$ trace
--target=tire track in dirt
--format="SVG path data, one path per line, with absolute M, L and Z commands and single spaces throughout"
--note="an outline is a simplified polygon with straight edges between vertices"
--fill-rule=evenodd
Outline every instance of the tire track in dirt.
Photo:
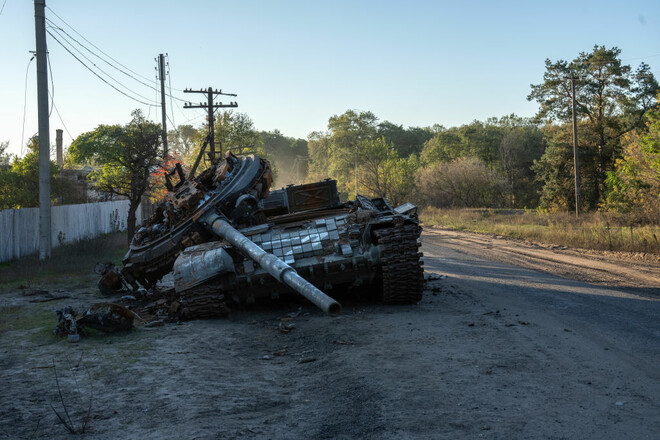
M 435 228 L 426 228 L 424 235 L 442 239 L 445 246 L 460 252 L 481 257 L 486 256 L 490 259 L 571 279 L 583 281 L 609 287 L 629 287 L 636 288 L 636 294 L 660 299 L 660 264 L 652 257 L 647 258 L 648 262 L 637 260 L 632 254 L 591 251 L 548 245 L 542 245 L 519 240 L 508 239 L 498 236 Z

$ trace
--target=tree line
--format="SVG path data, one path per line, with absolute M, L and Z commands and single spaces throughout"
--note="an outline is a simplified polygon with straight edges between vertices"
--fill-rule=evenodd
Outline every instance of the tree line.
M 543 81 L 532 85 L 528 100 L 539 103 L 539 110 L 532 119 L 511 115 L 473 122 L 456 127 L 404 127 L 388 121 L 381 121 L 370 111 L 350 110 L 330 117 L 324 130 L 313 132 L 305 139 L 288 137 L 277 131 L 258 131 L 247 114 L 229 111 L 219 113 L 213 122 L 219 149 L 242 153 L 254 152 L 269 158 L 275 170 L 275 185 L 309 182 L 327 178 L 336 178 L 343 198 L 351 198 L 356 192 L 373 197 L 386 197 L 394 205 L 410 200 L 422 206 L 457 207 L 531 208 L 546 212 L 572 210 L 575 204 L 572 126 L 571 78 L 575 83 L 575 97 L 583 210 L 608 210 L 626 215 L 632 221 L 657 223 L 660 219 L 660 111 L 658 107 L 659 86 L 648 65 L 642 63 L 635 69 L 620 60 L 620 49 L 595 46 L 591 51 L 581 53 L 573 60 L 546 61 Z M 189 170 L 197 155 L 208 130 L 203 126 L 181 125 L 167 134 L 172 157 L 163 163 L 158 124 L 148 121 L 137 110 L 128 125 L 102 126 L 73 140 L 66 159 L 71 164 L 88 164 L 96 167 L 91 176 L 99 189 L 128 197 L 132 207 L 146 193 L 159 194 L 153 189 L 156 182 L 162 186 L 162 173 L 154 180 L 154 170 L 178 162 Z M 0 208 L 30 205 L 36 201 L 9 196 L 26 163 L 37 160 L 29 155 L 11 162 L 0 146 L 0 189 Z

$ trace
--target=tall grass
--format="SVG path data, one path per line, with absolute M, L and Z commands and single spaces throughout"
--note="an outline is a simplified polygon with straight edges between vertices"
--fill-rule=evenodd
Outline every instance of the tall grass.
M 127 250 L 127 239 L 125 231 L 117 233 L 110 234 L 91 240 L 53 248 L 50 260 L 46 262 L 40 262 L 37 254 L 9 262 L 0 264 L 0 289 L 9 288 L 15 288 L 21 285 L 56 284 L 64 284 L 71 285 L 76 283 L 87 284 L 92 280 L 99 279 L 94 270 L 96 262 L 112 262 L 116 265 L 120 265 L 121 261 Z
M 473 209 L 448 209 L 426 208 L 419 214 L 424 224 L 461 230 L 488 233 L 538 242 L 588 249 L 660 254 L 660 226 L 654 225 L 643 226 L 628 224 L 602 213 L 586 213 L 577 218 L 571 213 L 562 213 L 544 214 L 533 211 L 519 210 Z

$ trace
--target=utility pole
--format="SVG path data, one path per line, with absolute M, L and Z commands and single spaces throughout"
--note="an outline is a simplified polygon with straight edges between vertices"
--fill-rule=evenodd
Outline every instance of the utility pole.
M 357 144 L 355 147 L 355 194 L 357 200 L 358 194 L 358 155 Z
M 162 131 L 163 153 L 163 159 L 165 160 L 168 155 L 167 130 L 166 115 L 165 88 L 164 82 L 165 80 L 165 70 L 164 55 L 159 53 L 158 64 L 159 62 L 159 75 L 161 90 L 161 98 L 162 120 Z
M 580 176 L 579 165 L 577 131 L 576 110 L 575 87 L 575 76 L 573 71 L 571 69 L 571 83 L 572 105 L 573 140 L 574 163 L 575 179 L 575 193 L 576 213 L 576 217 L 579 217 L 581 210 L 580 185 Z
M 35 14 L 35 28 L 37 71 L 38 113 L 39 141 L 39 260 L 45 261 L 51 258 L 51 217 L 50 194 L 50 151 L 49 128 L 48 89 L 47 56 L 47 50 L 45 24 L 45 0 L 34 0 Z
M 219 103 L 214 105 L 214 95 L 220 95 L 236 97 L 236 94 L 223 93 L 222 90 L 214 90 L 211 86 L 207 89 L 194 90 L 185 88 L 184 93 L 201 93 L 207 95 L 207 103 L 205 104 L 201 102 L 197 105 L 193 105 L 192 103 L 184 103 L 184 109 L 197 108 L 203 108 L 207 109 L 208 115 L 207 115 L 209 127 L 209 146 L 210 144 L 209 157 L 214 160 L 216 151 L 215 149 L 214 126 L 214 110 L 217 108 L 225 108 L 236 107 L 239 105 L 235 102 L 231 102 L 228 104 Z M 202 152 L 200 151 L 200 157 Z

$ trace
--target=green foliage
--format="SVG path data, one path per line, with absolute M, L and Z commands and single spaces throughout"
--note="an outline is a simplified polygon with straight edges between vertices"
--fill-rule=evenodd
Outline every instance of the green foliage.
M 442 130 L 424 144 L 421 154 L 421 159 L 424 164 L 432 164 L 438 162 L 450 162 L 456 159 L 467 155 L 464 146 L 463 141 L 456 128 L 446 129 L 443 126 Z
M 303 139 L 297 139 L 283 136 L 277 129 L 271 132 L 259 132 L 261 146 L 261 150 L 270 158 L 272 167 L 276 169 L 277 173 L 274 185 L 279 186 L 284 186 L 288 184 L 296 184 L 304 182 L 306 178 L 308 170 L 308 154 L 307 141 Z
M 485 163 L 475 157 L 459 158 L 451 162 L 438 162 L 419 170 L 419 197 L 432 207 L 491 207 L 501 206 L 505 199 L 507 183 L 505 178 L 497 171 L 489 169 Z
M 5 166 L 10 164 L 12 160 L 12 158 L 10 154 L 6 153 L 6 151 L 9 145 L 9 141 L 3 141 L 5 142 L 0 142 L 0 166 Z
M 308 147 L 309 163 L 307 181 L 315 181 L 331 177 L 329 170 L 330 164 L 331 140 L 330 134 L 326 132 L 312 132 L 308 137 Z
M 535 125 L 528 124 L 521 120 L 514 124 L 503 127 L 503 135 L 498 146 L 499 168 L 506 178 L 508 184 L 509 206 L 519 208 L 538 205 L 540 185 L 536 183 L 534 173 L 532 169 L 534 162 L 542 156 L 545 150 L 545 145 L 542 133 Z
M 605 206 L 608 210 L 627 214 L 630 220 L 640 222 L 657 224 L 660 220 L 660 112 L 656 110 L 649 113 L 649 119 L 648 130 L 644 133 L 632 133 L 626 137 L 624 149 L 622 158 L 617 160 L 613 171 L 609 172 L 607 179 L 608 190 Z
M 547 147 L 542 157 L 533 163 L 532 169 L 535 173 L 535 179 L 542 187 L 539 206 L 542 210 L 550 212 L 571 210 L 575 203 L 573 155 L 569 127 L 552 125 L 547 124 L 544 128 L 544 136 L 547 143 Z
M 230 149 L 235 154 L 246 154 L 257 153 L 264 157 L 269 156 L 261 147 L 261 139 L 254 127 L 253 121 L 246 114 L 232 111 L 225 111 L 218 114 L 214 122 L 215 150 L 222 153 Z M 186 153 L 182 154 L 183 161 L 188 167 L 192 167 L 208 134 L 208 126 L 202 126 L 192 131 L 185 130 L 186 136 L 186 142 L 190 142 Z M 204 170 L 207 166 L 207 155 L 205 154 L 202 161 L 199 166 L 199 170 Z M 180 130 L 179 138 L 185 132 Z M 207 146 L 206 152 L 210 152 L 210 146 Z
M 594 164 L 585 168 L 583 188 L 587 188 L 584 199 L 587 207 L 595 208 L 603 195 L 606 172 L 612 170 L 615 162 L 621 155 L 620 140 L 624 134 L 644 125 L 644 115 L 654 104 L 654 97 L 659 89 L 658 83 L 651 72 L 649 66 L 642 63 L 635 72 L 629 65 L 623 65 L 619 57 L 621 52 L 617 47 L 609 48 L 595 45 L 591 53 L 582 52 L 571 62 L 546 60 L 546 70 L 543 83 L 532 86 L 528 100 L 535 100 L 541 105 L 537 116 L 538 120 L 569 122 L 572 114 L 570 77 L 572 71 L 575 76 L 576 116 L 582 127 L 584 136 L 578 136 L 580 150 L 587 150 L 587 155 L 593 156 Z M 556 205 L 563 205 L 564 199 L 550 202 Z M 551 175 L 551 170 L 541 171 L 541 175 Z M 555 186 L 556 182 L 544 182 Z M 545 191 L 549 194 L 555 191 Z
M 327 177 L 337 179 L 338 183 L 338 188 L 344 197 L 355 192 L 354 179 L 354 172 L 359 160 L 359 147 L 361 142 L 376 139 L 377 133 L 377 119 L 372 112 L 356 112 L 351 109 L 340 115 L 335 115 L 330 118 L 328 124 L 328 130 L 325 134 L 317 132 L 310 134 L 308 143 L 310 162 L 310 172 L 307 179 L 314 180 Z
M 232 111 L 224 111 L 218 115 L 215 121 L 215 136 L 216 142 L 221 149 L 235 148 L 255 151 L 261 146 L 259 136 L 254 127 L 254 123 L 246 114 Z
M 433 130 L 428 128 L 411 127 L 407 129 L 387 121 L 377 124 L 378 120 L 374 113 L 349 110 L 340 115 L 335 115 L 329 118 L 327 132 L 313 132 L 308 137 L 309 171 L 307 180 L 311 181 L 327 178 L 337 179 L 339 190 L 344 197 L 355 193 L 355 169 L 358 168 L 359 192 L 371 196 L 385 196 L 393 203 L 397 202 L 414 188 L 414 173 L 419 166 L 418 153 L 422 150 L 424 143 L 434 135 Z
M 447 228 L 472 231 L 505 236 L 532 241 L 577 248 L 636 252 L 660 255 L 660 244 L 657 239 L 660 234 L 660 226 L 635 226 L 617 224 L 615 219 L 601 212 L 586 213 L 578 218 L 570 212 L 559 212 L 550 214 L 524 210 L 460 209 L 449 209 L 427 208 L 421 211 L 420 216 L 425 225 L 438 225 Z
M 138 109 L 132 112 L 133 119 L 127 125 L 100 125 L 94 130 L 81 135 L 73 141 L 68 152 L 71 159 L 76 163 L 90 163 L 97 167 L 90 175 L 96 188 L 101 191 L 127 197 L 130 203 L 127 224 L 130 241 L 135 228 L 135 212 L 143 196 L 152 183 L 151 176 L 162 160 L 162 150 L 160 140 L 161 130 L 159 125 L 146 120 Z
M 39 206 L 39 164 L 38 137 L 34 136 L 27 143 L 28 152 L 23 158 L 13 157 L 11 168 L 0 168 L 0 209 L 15 209 L 23 207 L 35 207 Z M 58 172 L 58 168 L 51 160 L 50 164 L 51 194 L 51 201 L 54 201 L 60 193 L 58 183 L 54 179 Z
M 476 158 L 490 170 L 496 171 L 507 178 L 507 199 L 502 202 L 511 207 L 535 206 L 538 201 L 538 192 L 539 186 L 534 183 L 534 174 L 530 168 L 534 161 L 540 158 L 543 153 L 545 146 L 541 132 L 533 121 L 518 117 L 512 114 L 501 118 L 490 118 L 485 122 L 475 121 L 470 124 L 451 128 L 438 127 L 434 136 L 425 143 L 421 155 L 421 160 L 425 167 L 431 168 L 438 163 L 449 163 L 461 158 Z
M 168 132 L 168 145 L 169 151 L 183 157 L 188 156 L 198 139 L 198 134 L 196 129 L 191 125 L 187 124 L 183 124 Z
M 369 197 L 386 197 L 390 203 L 396 206 L 412 195 L 415 185 L 415 174 L 419 166 L 419 161 L 416 155 L 411 155 L 407 158 L 400 158 L 394 146 L 383 138 L 373 140 L 363 140 L 358 146 L 358 192 Z
M 372 112 L 357 112 L 350 110 L 343 114 L 333 116 L 329 119 L 328 128 L 330 135 L 330 150 L 329 154 L 330 160 L 328 164 L 330 176 L 338 180 L 338 186 L 343 193 L 348 194 L 355 192 L 353 174 L 360 157 L 358 149 L 361 142 L 375 139 L 377 132 L 376 123 L 377 119 Z
M 385 121 L 377 125 L 377 136 L 382 137 L 388 142 L 392 144 L 400 157 L 407 157 L 413 154 L 419 155 L 423 147 L 425 142 L 432 138 L 434 133 L 429 128 L 411 127 L 404 129 L 402 125 L 398 125 Z

